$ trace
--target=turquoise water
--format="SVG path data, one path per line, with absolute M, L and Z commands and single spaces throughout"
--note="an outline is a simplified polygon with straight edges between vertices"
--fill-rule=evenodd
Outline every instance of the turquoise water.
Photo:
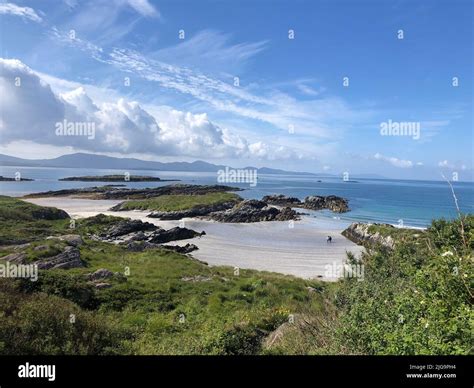
M 247 183 L 227 183 L 231 185 L 246 189 L 238 194 L 245 198 L 258 198 L 270 194 L 283 194 L 300 198 L 310 195 L 338 195 L 348 199 L 351 211 L 343 214 L 335 214 L 328 211 L 310 212 L 311 215 L 320 218 L 329 218 L 340 217 L 341 221 L 362 221 L 398 224 L 401 219 L 405 226 L 426 227 L 435 218 L 456 218 L 456 210 L 450 188 L 446 182 L 366 179 L 359 179 L 355 182 L 345 182 L 337 178 L 318 178 L 306 176 L 282 175 L 259 175 L 257 187 L 252 187 Z M 0 193 L 4 195 L 19 196 L 35 192 L 101 185 L 97 182 L 58 182 L 59 178 L 71 176 L 117 174 L 122 174 L 124 170 L 21 167 L 0 167 L 0 175 L 11 177 L 19 170 L 22 177 L 36 179 L 32 182 L 0 182 Z M 182 183 L 201 184 L 217 184 L 217 173 L 175 172 L 167 172 L 144 170 L 133 170 L 130 174 L 159 176 L 164 179 L 180 179 Z M 467 213 L 474 213 L 474 183 L 460 182 L 452 182 L 461 210 Z M 170 182 L 122 182 L 129 187 L 139 188 L 164 186 Z

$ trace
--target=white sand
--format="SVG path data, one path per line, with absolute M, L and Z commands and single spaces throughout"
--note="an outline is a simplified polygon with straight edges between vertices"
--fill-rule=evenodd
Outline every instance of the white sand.
M 290 228 L 290 222 L 267 222 L 236 224 L 189 219 L 184 220 L 184 226 L 197 231 L 205 231 L 206 235 L 202 237 L 170 243 L 178 246 L 193 242 L 200 249 L 191 253 L 194 257 L 211 265 L 220 265 L 276 272 L 306 278 L 321 278 L 325 280 L 336 280 L 325 276 L 325 267 L 342 264 L 346 258 L 346 250 L 358 255 L 363 249 L 339 234 L 347 226 L 338 221 L 303 216 L 302 221 L 294 221 L 294 227 Z M 145 217 L 150 211 L 135 211 L 113 212 L 107 210 L 122 200 L 90 200 L 61 197 L 59 198 L 43 198 L 27 199 L 27 201 L 44 206 L 53 206 L 64 210 L 74 218 L 90 217 L 100 213 L 146 221 L 165 228 L 183 225 L 180 221 L 163 221 Z M 326 243 L 326 238 L 329 234 L 333 237 L 333 243 Z

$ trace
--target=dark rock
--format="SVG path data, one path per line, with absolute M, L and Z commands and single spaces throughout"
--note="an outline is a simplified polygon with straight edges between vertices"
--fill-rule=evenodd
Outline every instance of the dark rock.
M 103 235 L 108 237 L 112 239 L 117 237 L 126 235 L 132 233 L 147 231 L 154 231 L 160 229 L 157 226 L 147 222 L 143 222 L 140 220 L 136 220 L 126 219 L 119 222 L 108 229 Z
M 298 219 L 297 213 L 290 208 L 279 209 L 275 207 L 268 206 L 265 202 L 257 200 L 244 200 L 229 210 L 222 212 L 217 212 L 209 214 L 209 218 L 220 222 L 239 223 L 244 223 L 266 221 L 282 221 Z
M 170 250 L 172 250 L 178 253 L 185 254 L 189 253 L 198 249 L 198 248 L 196 245 L 187 243 L 189 244 L 183 245 L 185 246 L 171 245 L 162 245 L 163 248 Z
M 298 198 L 294 197 L 289 197 L 281 194 L 279 195 L 268 195 L 263 197 L 262 200 L 268 204 L 280 206 L 294 207 L 298 207 L 301 203 L 301 202 Z
M 127 243 L 127 248 L 129 251 L 136 252 L 140 252 L 149 249 L 161 248 L 161 245 L 152 243 L 145 241 L 132 241 Z
M 328 209 L 334 212 L 340 213 L 349 211 L 348 202 L 347 200 L 341 197 L 332 195 L 328 196 L 309 196 L 305 198 L 304 202 L 303 207 L 307 209 L 316 210 Z
M 10 181 L 8 182 L 13 181 L 33 181 L 33 179 L 25 178 L 21 178 L 17 179 L 13 178 L 0 176 L 0 181 Z
M 162 230 L 154 232 L 150 237 L 148 241 L 149 242 L 157 244 L 160 244 L 172 241 L 187 239 L 193 238 L 195 237 L 199 237 L 206 234 L 204 231 L 200 233 L 190 229 L 184 228 L 177 227 L 167 230 Z

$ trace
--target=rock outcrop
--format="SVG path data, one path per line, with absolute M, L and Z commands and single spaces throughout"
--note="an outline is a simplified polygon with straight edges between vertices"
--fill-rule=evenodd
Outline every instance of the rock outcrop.
M 196 206 L 188 210 L 165 212 L 153 212 L 147 216 L 153 218 L 164 220 L 179 220 L 184 218 L 195 217 L 200 217 L 208 215 L 211 213 L 219 211 L 224 211 L 233 208 L 237 201 L 228 201 L 226 202 L 207 205 Z
M 369 230 L 371 225 L 382 225 L 388 228 L 392 228 L 395 230 L 394 226 L 387 224 L 374 224 L 356 223 L 352 223 L 349 227 L 344 230 L 341 234 L 356 244 L 361 245 L 368 247 L 383 246 L 389 249 L 393 249 L 395 243 L 394 239 L 390 236 L 383 236 L 378 232 L 372 232 Z
M 188 239 L 205 235 L 205 232 L 197 232 L 190 229 L 177 227 L 167 230 L 150 223 L 139 220 L 124 219 L 109 227 L 102 232 L 91 236 L 92 239 L 126 245 L 131 251 L 138 251 L 160 246 L 158 244 L 166 243 L 172 241 Z M 143 244 L 137 244 L 137 242 L 143 242 Z
M 196 237 L 200 237 L 206 234 L 204 231 L 200 233 L 190 229 L 186 228 L 177 227 L 167 230 L 162 230 L 157 233 L 155 232 L 148 240 L 149 242 L 158 244 L 167 243 L 167 242 L 193 238 Z
M 301 207 L 302 203 L 298 198 L 294 197 L 289 197 L 281 194 L 279 195 L 268 195 L 263 197 L 262 200 L 268 204 L 272 205 L 288 207 Z
M 272 205 L 303 208 L 313 210 L 317 210 L 328 209 L 334 212 L 340 213 L 349 211 L 348 201 L 344 198 L 332 195 L 328 196 L 308 196 L 302 201 L 297 198 L 285 196 L 286 195 L 268 195 L 263 197 L 262 201 Z
M 80 251 L 75 247 L 70 246 L 66 246 L 63 252 L 62 252 L 57 255 L 50 257 L 38 260 L 34 263 L 38 265 L 38 269 L 66 269 L 83 267 L 85 266 L 81 259 L 80 255 Z
M 244 200 L 231 209 L 221 212 L 216 212 L 209 215 L 210 219 L 221 222 L 236 223 L 245 223 L 265 221 L 280 221 L 295 220 L 299 218 L 295 211 L 288 207 L 281 209 L 272 206 L 268 206 L 266 202 L 257 200 Z
M 134 220 L 126 219 L 119 222 L 111 227 L 104 233 L 109 239 L 113 239 L 122 236 L 127 235 L 131 233 L 135 233 L 147 231 L 155 231 L 159 228 L 153 224 L 147 222 L 143 222 L 140 220 Z
M 317 210 L 328 209 L 334 212 L 341 213 L 349 211 L 348 201 L 341 197 L 331 195 L 329 196 L 309 196 L 305 198 L 303 206 L 304 208 L 312 210 Z
M 56 255 L 39 259 L 33 262 L 29 262 L 25 252 L 13 253 L 3 257 L 0 259 L 16 264 L 34 264 L 38 266 L 38 269 L 66 269 L 83 267 L 85 266 L 80 256 L 80 252 L 78 248 L 71 246 L 66 246 L 62 252 Z M 40 252 L 43 248 L 43 246 L 37 246 L 35 249 Z

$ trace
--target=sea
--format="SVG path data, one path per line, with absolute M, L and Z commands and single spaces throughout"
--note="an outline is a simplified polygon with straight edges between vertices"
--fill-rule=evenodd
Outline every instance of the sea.
M 305 211 L 312 217 L 328 220 L 335 220 L 345 224 L 356 221 L 367 222 L 386 223 L 399 226 L 424 228 L 430 225 L 433 219 L 452 219 L 457 217 L 457 210 L 451 189 L 447 182 L 439 181 L 396 180 L 390 179 L 360 179 L 345 181 L 341 178 L 325 177 L 318 177 L 311 175 L 293 175 L 259 174 L 256 185 L 249 183 L 239 183 L 229 182 L 225 184 L 243 189 L 237 193 L 245 199 L 259 199 L 268 194 L 282 194 L 302 199 L 310 195 L 337 195 L 348 199 L 351 212 L 337 214 L 327 210 L 317 211 Z M 26 194 L 54 190 L 96 186 L 111 183 L 107 182 L 76 182 L 58 181 L 61 178 L 74 176 L 124 174 L 124 170 L 68 168 L 0 166 L 0 175 L 13 178 L 18 171 L 23 178 L 35 179 L 32 181 L 0 182 L 0 194 L 18 197 Z M 218 184 L 216 172 L 196 172 L 133 170 L 129 174 L 136 175 L 158 176 L 163 179 L 176 179 L 188 184 Z M 461 213 L 474 213 L 474 182 L 451 182 Z M 157 187 L 178 182 L 128 182 L 124 180 L 123 184 L 131 188 Z

